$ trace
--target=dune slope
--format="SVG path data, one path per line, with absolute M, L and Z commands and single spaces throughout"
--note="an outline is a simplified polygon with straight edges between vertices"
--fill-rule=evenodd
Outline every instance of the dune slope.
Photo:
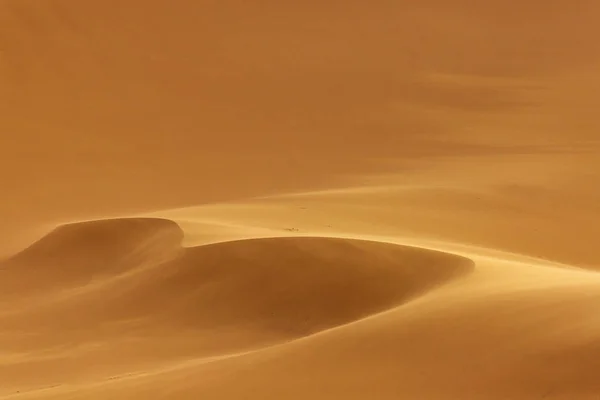
M 79 223 L 58 228 L 13 258 L 0 265 L 4 311 L 0 316 L 4 329 L 3 345 L 7 347 L 37 349 L 47 355 L 37 360 L 3 363 L 4 376 L 28 382 L 26 371 L 43 370 L 53 357 L 58 364 L 65 356 L 65 344 L 85 348 L 101 337 L 116 343 L 91 350 L 91 354 L 116 357 L 104 364 L 141 364 L 123 357 L 132 352 L 122 349 L 122 341 L 128 338 L 147 354 L 141 359 L 154 359 L 163 363 L 183 357 L 212 355 L 263 347 L 307 336 L 393 308 L 473 270 L 473 262 L 466 258 L 428 250 L 367 241 L 314 237 L 257 239 L 227 242 L 185 249 L 180 246 L 182 231 L 172 221 L 157 219 L 121 219 Z M 67 365 L 73 367 L 79 364 L 83 375 L 92 374 L 95 368 L 90 365 L 90 349 L 68 355 Z M 29 302 L 18 303 L 13 298 L 23 295 Z M 162 337 L 167 343 L 150 344 Z M 32 284 L 26 288 L 16 286 L 25 282 Z

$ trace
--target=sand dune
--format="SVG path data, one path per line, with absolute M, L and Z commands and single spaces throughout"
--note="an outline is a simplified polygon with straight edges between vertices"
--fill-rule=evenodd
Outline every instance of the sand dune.
M 598 400 L 600 393 L 600 252 L 600 120 L 597 114 L 600 90 L 599 3 L 592 0 L 531 2 L 457 0 L 316 2 L 153 0 L 0 0 L 0 399 L 249 399 Z
M 600 333 L 595 311 L 600 303 L 600 274 L 541 264 L 493 260 L 474 254 L 475 260 L 430 250 L 362 240 L 309 237 L 286 237 L 232 241 L 189 248 L 174 246 L 181 234 L 175 223 L 158 219 L 124 219 L 80 223 L 58 229 L 15 258 L 61 254 L 63 260 L 91 249 L 114 249 L 114 242 L 103 233 L 119 234 L 123 244 L 119 254 L 113 253 L 112 260 L 130 260 L 131 249 L 152 240 L 146 263 L 110 271 L 101 280 L 83 284 L 75 291 L 64 291 L 55 299 L 47 292 L 43 302 L 2 314 L 3 343 L 31 351 L 7 357 L 1 366 L 3 375 L 17 386 L 38 389 L 18 395 L 24 398 L 128 398 L 132 396 L 195 398 L 198 393 L 235 398 L 250 392 L 262 397 L 327 398 L 331 392 L 354 399 L 376 394 L 385 397 L 400 392 L 408 396 L 492 398 L 595 398 L 599 389 L 595 371 L 600 350 L 595 340 Z M 168 261 L 155 264 L 157 247 L 173 254 Z M 57 263 L 55 279 L 65 281 Z M 65 369 L 48 372 L 49 365 L 61 365 Z M 566 391 L 555 382 L 568 382 L 570 389 Z
M 102 347 L 103 358 L 111 354 L 120 364 L 127 353 L 116 338 L 138 337 L 137 347 L 146 349 L 145 359 L 158 357 L 162 363 L 179 358 L 250 350 L 296 339 L 373 315 L 398 306 L 472 270 L 472 262 L 465 258 L 427 250 L 366 241 L 324 238 L 275 238 L 236 241 L 184 249 L 178 245 L 183 233 L 172 221 L 155 219 L 122 219 L 80 223 L 60 227 L 0 267 L 5 276 L 1 283 L 3 296 L 13 293 L 0 316 L 5 330 L 4 342 L 23 347 L 36 348 L 46 355 L 40 359 L 34 357 L 27 363 L 26 372 L 46 368 L 50 359 L 63 360 L 65 351 L 54 348 L 68 338 L 71 345 L 85 348 L 101 338 L 116 340 L 115 348 Z M 2 364 L 4 376 L 34 382 L 41 377 L 25 376 L 22 362 Z M 90 374 L 88 350 L 70 357 L 69 365 Z M 149 343 L 162 337 L 176 339 L 182 332 L 186 332 L 180 344 L 164 343 L 148 348 Z M 29 293 L 16 286 L 28 281 L 28 275 L 39 279 Z M 20 305 L 11 297 L 26 296 L 30 302 Z M 44 274 L 30 268 L 40 268 L 41 260 L 46 260 Z M 22 331 L 30 332 L 29 337 L 23 337 Z
M 174 222 L 146 219 L 124 219 L 116 221 L 100 221 L 72 224 L 59 227 L 29 247 L 5 261 L 2 270 L 2 292 L 0 298 L 13 294 L 19 296 L 35 295 L 44 297 L 49 295 L 48 291 L 57 291 L 88 284 L 94 281 L 112 277 L 148 263 L 162 262 L 163 257 L 172 257 L 177 251 L 184 234 Z

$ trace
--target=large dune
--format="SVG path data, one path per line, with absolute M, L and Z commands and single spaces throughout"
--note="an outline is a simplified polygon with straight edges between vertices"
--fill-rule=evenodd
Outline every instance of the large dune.
M 599 4 L 594 1 L 337 1 L 53 0 L 0 0 L 0 353 L 0 400 L 127 399 L 250 399 L 597 400 L 600 395 L 600 252 L 600 125 L 597 113 L 600 89 Z

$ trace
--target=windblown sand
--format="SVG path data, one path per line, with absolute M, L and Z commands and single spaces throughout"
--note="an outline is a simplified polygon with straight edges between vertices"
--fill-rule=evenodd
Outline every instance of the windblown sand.
M 369 1 L 27 0 L 0 0 L 0 400 L 261 399 L 600 400 L 600 191 L 600 4 L 595 1 Z

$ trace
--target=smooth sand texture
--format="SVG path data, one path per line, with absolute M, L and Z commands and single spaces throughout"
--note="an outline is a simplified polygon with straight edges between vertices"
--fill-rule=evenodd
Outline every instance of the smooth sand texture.
M 595 1 L 329 1 L 275 2 L 165 0 L 0 0 L 0 316 L 0 400 L 250 399 L 597 400 L 600 396 L 600 128 L 597 109 L 600 104 L 600 5 Z

